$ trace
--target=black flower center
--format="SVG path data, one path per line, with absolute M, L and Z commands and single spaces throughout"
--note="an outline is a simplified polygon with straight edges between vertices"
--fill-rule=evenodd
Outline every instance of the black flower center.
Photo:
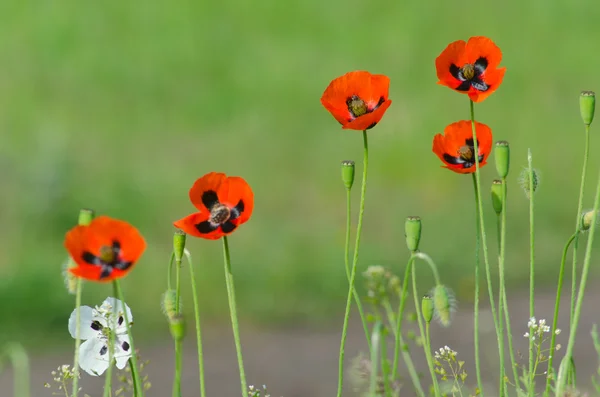
M 109 277 L 114 269 L 122 270 L 126 270 L 134 263 L 130 261 L 124 261 L 121 256 L 121 242 L 114 240 L 110 246 L 102 246 L 99 251 L 99 255 L 95 255 L 89 251 L 85 251 L 82 256 L 82 259 L 88 264 L 101 267 L 102 271 L 100 275 L 100 279 Z
M 454 89 L 460 91 L 467 91 L 472 87 L 479 91 L 487 91 L 490 87 L 484 80 L 484 74 L 488 65 L 488 60 L 484 57 L 479 57 L 474 64 L 466 64 L 461 67 L 451 63 L 449 70 L 453 77 L 460 81 L 460 85 Z
M 455 155 L 450 154 L 446 153 L 443 154 L 444 160 L 448 163 L 454 165 L 458 165 L 465 169 L 475 166 L 475 157 L 474 140 L 471 138 L 465 140 L 465 145 L 461 146 L 457 151 Z M 484 154 L 480 154 L 478 160 L 480 164 L 484 159 Z M 478 150 L 480 148 L 478 140 Z
M 237 226 L 233 221 L 239 217 L 245 208 L 243 200 L 240 200 L 236 206 L 231 208 L 221 203 L 215 191 L 209 190 L 202 194 L 202 201 L 204 205 L 210 212 L 210 216 L 208 220 L 199 223 L 195 225 L 196 229 L 203 234 L 208 234 L 220 228 L 225 233 L 231 233 Z

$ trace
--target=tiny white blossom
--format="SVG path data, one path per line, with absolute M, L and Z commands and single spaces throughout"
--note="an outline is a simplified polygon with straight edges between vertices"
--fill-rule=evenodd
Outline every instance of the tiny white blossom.
M 555 334 L 558 335 L 561 333 L 561 330 L 557 328 L 555 331 Z
M 536 321 L 535 317 L 531 317 L 529 320 L 528 324 L 528 328 L 534 328 L 536 325 Z
M 523 335 L 525 338 L 529 338 L 530 335 L 529 332 L 527 332 Z
M 80 346 L 79 365 L 84 371 L 93 376 L 101 376 L 109 366 L 109 335 L 113 332 L 115 341 L 113 356 L 119 369 L 123 369 L 131 356 L 130 340 L 127 331 L 125 320 L 125 313 L 131 325 L 133 318 L 130 308 L 123 302 L 115 298 L 108 297 L 99 307 L 80 306 L 79 310 L 80 316 L 80 339 L 84 341 Z M 77 308 L 70 315 L 68 327 L 72 337 L 76 338 L 76 316 Z

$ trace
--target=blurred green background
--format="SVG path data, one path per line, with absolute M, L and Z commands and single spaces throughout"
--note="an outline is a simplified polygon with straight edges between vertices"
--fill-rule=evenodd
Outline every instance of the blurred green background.
M 350 70 L 363 69 L 390 76 L 392 105 L 380 124 L 369 132 L 371 161 L 360 269 L 376 263 L 402 271 L 408 255 L 404 242 L 403 223 L 407 215 L 420 215 L 424 222 L 422 249 L 436 259 L 445 281 L 455 290 L 460 301 L 469 302 L 473 283 L 474 222 L 471 177 L 445 171 L 431 151 L 432 136 L 450 123 L 468 117 L 468 98 L 436 84 L 434 60 L 449 42 L 479 34 L 491 37 L 502 48 L 507 74 L 499 90 L 476 108 L 476 118 L 492 127 L 495 140 L 510 140 L 512 153 L 509 214 L 508 279 L 513 289 L 525 286 L 528 269 L 528 221 L 526 200 L 516 181 L 530 147 L 542 180 L 536 202 L 538 280 L 549 287 L 555 283 L 561 248 L 574 226 L 584 138 L 578 107 L 579 91 L 600 86 L 600 56 L 598 52 L 600 4 L 592 1 L 420 2 L 399 1 L 279 0 L 202 2 L 182 1 L 5 1 L 0 4 L 0 165 L 2 180 L 0 195 L 0 312 L 2 336 L 36 346 L 60 338 L 65 343 L 66 321 L 73 308 L 73 296 L 66 294 L 61 271 L 67 256 L 62 244 L 65 232 L 76 223 L 79 208 L 85 207 L 134 223 L 149 242 L 146 254 L 122 285 L 142 337 L 149 338 L 168 332 L 158 304 L 166 285 L 166 269 L 173 232 L 172 221 L 194 211 L 187 194 L 195 179 L 212 170 L 245 177 L 256 193 L 253 218 L 229 239 L 242 321 L 251 326 L 338 326 L 345 302 L 347 284 L 343 270 L 344 198 L 339 161 L 354 158 L 361 169 L 362 141 L 360 132 L 344 131 L 318 102 L 330 80 Z M 220 242 L 190 239 L 188 246 L 195 258 L 205 322 L 228 322 Z M 489 186 L 495 174 L 493 164 L 482 169 L 491 256 L 495 255 L 495 220 L 489 204 Z M 111 291 L 110 285 L 85 284 L 83 304 L 99 304 Z M 589 194 L 598 174 L 596 128 L 592 128 Z M 423 286 L 431 284 L 423 271 Z M 593 203 L 588 193 L 586 207 Z

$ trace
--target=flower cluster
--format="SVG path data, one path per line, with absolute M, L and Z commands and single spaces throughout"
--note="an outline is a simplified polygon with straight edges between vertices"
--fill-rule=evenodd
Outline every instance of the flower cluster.
M 545 319 L 541 319 L 537 323 L 535 317 L 531 317 L 529 320 L 527 325 L 530 331 L 525 333 L 524 336 L 526 338 L 543 338 L 545 333 L 550 333 L 551 329 L 549 325 L 547 325 Z M 555 333 L 556 335 L 560 334 L 561 330 L 556 328 Z

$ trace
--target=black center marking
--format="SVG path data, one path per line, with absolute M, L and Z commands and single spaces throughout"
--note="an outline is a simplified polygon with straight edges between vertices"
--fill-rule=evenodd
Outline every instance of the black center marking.
M 129 343 L 125 341 L 124 343 L 123 341 L 121 348 L 122 346 L 122 349 L 126 352 L 128 351 L 130 347 Z
M 461 67 L 451 63 L 449 70 L 453 77 L 460 81 L 459 87 L 454 88 L 459 91 L 467 91 L 472 87 L 479 91 L 485 92 L 491 88 L 484 80 L 484 74 L 488 66 L 488 60 L 484 57 L 479 57 L 474 64 L 466 64 Z
M 209 220 L 201 222 L 195 225 L 196 229 L 202 234 L 208 234 L 220 228 L 225 233 L 230 233 L 238 226 L 231 221 L 238 219 L 245 209 L 245 205 L 243 200 L 240 200 L 236 206 L 232 208 L 227 207 L 219 202 L 215 194 L 215 201 L 211 201 L 212 205 L 211 214 Z M 211 197 L 203 193 L 203 202 L 205 204 L 204 197 Z
M 121 258 L 121 242 L 114 240 L 111 246 L 102 246 L 99 251 L 99 255 L 97 256 L 86 250 L 82 255 L 82 259 L 87 263 L 94 266 L 99 266 L 102 270 L 100 275 L 100 279 L 109 277 L 114 269 L 123 270 L 127 270 L 132 264 L 132 262 L 124 261 Z
M 122 325 L 122 324 L 124 320 L 123 316 L 119 316 L 118 320 L 118 324 L 119 326 Z
M 212 224 L 222 224 L 226 222 L 230 217 L 231 211 L 227 206 L 220 204 L 216 204 L 218 205 L 213 206 L 211 210 L 211 214 L 209 220 Z
M 443 154 L 444 160 L 448 163 L 454 165 L 460 165 L 464 169 L 470 168 L 475 166 L 474 147 L 474 142 L 472 138 L 470 138 L 465 140 L 465 145 L 460 148 L 455 155 L 453 155 L 446 153 Z M 483 161 L 484 157 L 484 153 L 479 156 L 479 164 Z M 478 149 L 480 148 L 478 140 Z
M 108 349 L 108 348 L 105 344 L 101 349 L 99 353 L 101 355 L 105 355 L 107 353 Z
M 96 331 L 99 331 L 103 329 L 103 327 L 101 323 L 98 321 L 96 320 L 91 323 L 91 328 Z

